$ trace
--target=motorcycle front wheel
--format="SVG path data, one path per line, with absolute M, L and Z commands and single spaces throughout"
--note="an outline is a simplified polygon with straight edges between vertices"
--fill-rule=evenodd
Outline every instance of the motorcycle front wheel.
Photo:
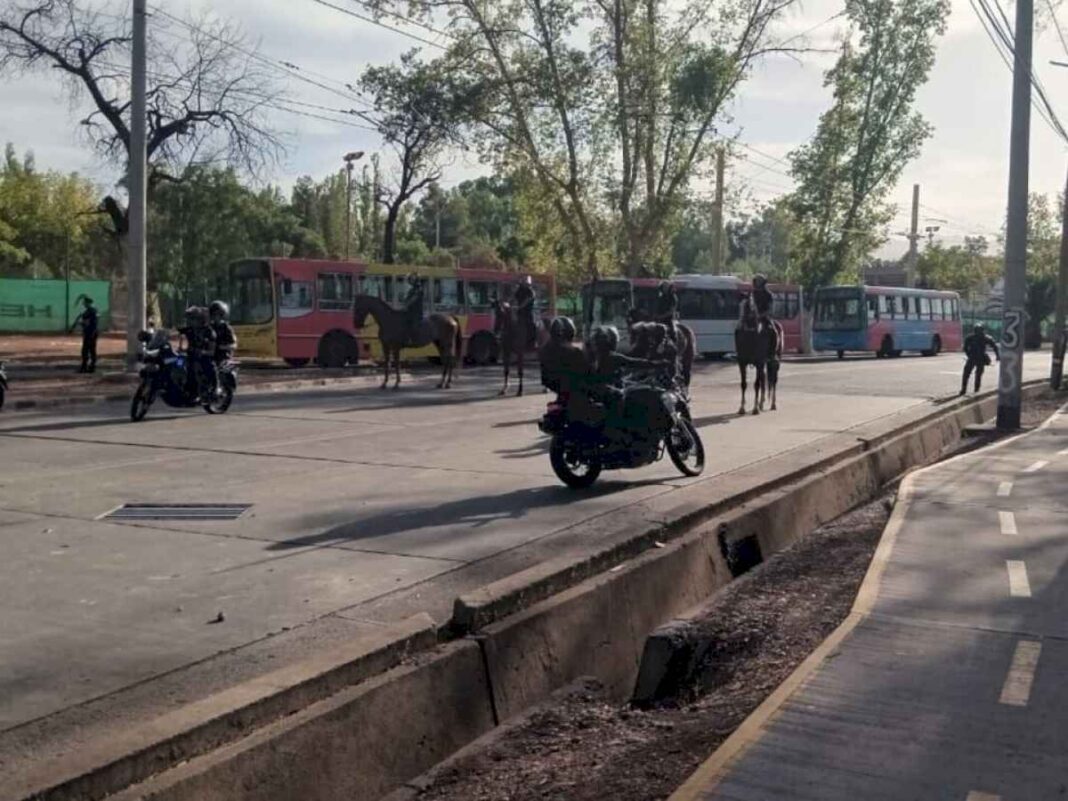
M 151 391 L 147 381 L 142 381 L 135 392 L 131 404 L 130 416 L 132 421 L 137 422 L 143 420 L 152 402 Z
M 550 448 L 550 459 L 553 470 L 563 483 L 569 487 L 575 489 L 587 488 L 595 482 L 601 471 L 601 465 L 597 462 L 584 461 L 573 452 L 569 452 L 564 435 L 558 434 L 553 437 Z
M 703 444 L 692 422 L 685 418 L 679 418 L 677 424 L 668 435 L 666 445 L 671 460 L 683 475 L 691 477 L 699 476 L 704 471 L 705 457 Z
M 220 386 L 220 391 L 212 400 L 202 405 L 209 414 L 224 414 L 229 408 L 232 402 L 234 396 L 234 392 L 232 388 L 227 386 Z

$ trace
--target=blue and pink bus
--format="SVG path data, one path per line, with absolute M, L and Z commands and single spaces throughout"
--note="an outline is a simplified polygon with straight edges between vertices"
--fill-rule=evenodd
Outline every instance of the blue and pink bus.
M 944 351 L 959 351 L 962 346 L 961 308 L 959 295 L 954 292 L 919 289 L 860 285 L 817 288 L 814 299 L 813 350 L 836 352 L 840 359 L 847 352 L 872 352 L 878 357 L 897 357 L 904 351 L 917 351 L 929 357 Z

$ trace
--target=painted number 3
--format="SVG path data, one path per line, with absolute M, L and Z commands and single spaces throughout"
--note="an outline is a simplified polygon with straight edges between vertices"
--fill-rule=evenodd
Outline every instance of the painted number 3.
M 1004 348 L 1008 350 L 1014 350 L 1020 345 L 1020 330 L 1023 318 L 1022 310 L 1012 309 L 1006 311 L 1004 315 L 1004 321 L 1002 343 Z

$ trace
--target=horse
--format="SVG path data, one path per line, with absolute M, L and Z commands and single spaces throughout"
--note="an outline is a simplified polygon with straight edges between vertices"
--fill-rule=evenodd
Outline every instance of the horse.
M 680 375 L 684 386 L 688 389 L 690 384 L 693 366 L 696 356 L 696 338 L 693 330 L 689 327 L 680 323 L 676 322 L 677 344 L 680 366 Z M 628 330 L 631 334 L 633 342 L 634 327 L 637 323 L 654 321 L 652 315 L 640 309 L 632 308 L 627 315 Z
M 773 321 L 767 325 L 761 323 L 752 304 L 747 301 L 743 308 L 742 318 L 735 330 L 735 350 L 741 377 L 741 402 L 738 415 L 746 414 L 745 402 L 748 366 L 753 366 L 756 373 L 752 414 L 757 415 L 764 409 L 769 393 L 771 398 L 771 410 L 777 410 L 777 384 L 783 344 L 783 331 L 780 325 Z
M 516 397 L 523 396 L 524 378 L 524 359 L 528 343 L 528 331 L 518 313 L 518 309 L 509 303 L 494 299 L 492 304 L 494 311 L 494 333 L 500 341 L 504 380 L 499 396 L 504 396 L 508 388 L 512 356 L 515 355 L 519 383 Z
M 417 330 L 414 340 L 409 338 L 408 320 L 405 312 L 396 310 L 382 299 L 369 295 L 356 295 L 353 304 L 353 324 L 358 328 L 363 326 L 369 314 L 378 325 L 379 339 L 384 355 L 384 377 L 380 388 L 385 390 L 389 381 L 391 357 L 395 368 L 394 390 L 400 385 L 400 352 L 404 347 L 420 348 L 432 343 L 436 346 L 442 364 L 442 376 L 437 388 L 450 389 L 455 365 L 462 360 L 463 342 L 462 325 L 456 316 L 435 313 L 422 320 Z

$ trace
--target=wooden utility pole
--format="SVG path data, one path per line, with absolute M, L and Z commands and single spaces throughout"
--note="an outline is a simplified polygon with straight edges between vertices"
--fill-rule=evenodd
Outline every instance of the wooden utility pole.
M 712 273 L 720 276 L 724 271 L 724 189 L 725 167 L 725 152 L 722 147 L 717 150 L 716 161 L 716 183 L 715 198 L 713 208 L 713 246 Z
M 1066 178 L 1066 186 L 1062 206 L 1062 228 L 1059 259 L 1059 272 L 1056 290 L 1055 320 L 1053 331 L 1053 355 L 1051 367 L 1050 383 L 1053 389 L 1061 389 L 1066 343 L 1065 323 L 1068 304 L 1068 178 Z
M 133 0 L 131 76 L 131 110 L 129 156 L 128 160 L 129 222 L 127 241 L 127 277 L 128 299 L 127 338 L 127 369 L 132 372 L 138 368 L 139 334 L 146 322 L 146 165 L 147 131 L 146 96 L 146 0 Z

